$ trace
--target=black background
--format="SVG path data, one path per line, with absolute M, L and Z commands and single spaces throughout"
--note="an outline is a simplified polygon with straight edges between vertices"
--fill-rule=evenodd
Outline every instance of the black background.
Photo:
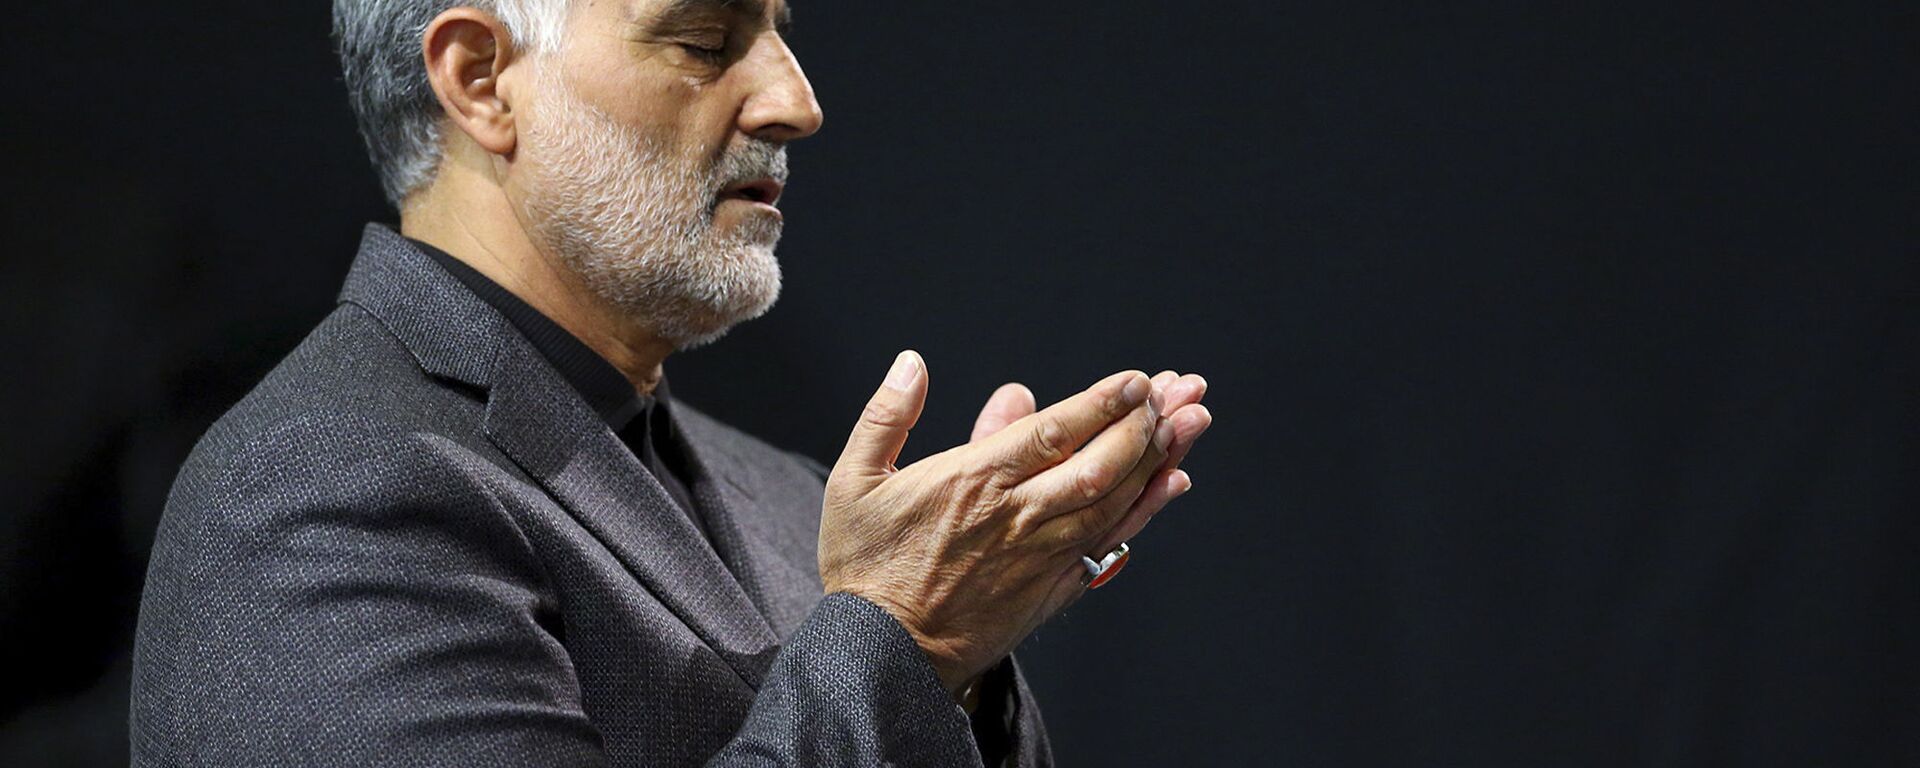
M 908 452 L 918 456 L 958 442 L 994 385 L 1021 379 L 1049 402 L 1115 369 L 1171 367 L 1207 375 L 1217 424 L 1189 462 L 1197 488 L 1146 531 L 1127 575 L 1043 629 L 1022 648 L 1064 765 L 1920 765 L 1920 241 L 1915 224 L 1919 16 L 1913 3 L 1702 6 L 1670 3 L 812 2 L 797 7 L 796 47 L 828 112 L 823 134 L 795 147 L 782 301 L 769 316 L 667 364 L 676 394 L 775 443 L 829 461 L 895 351 L 913 346 L 930 361 L 933 400 Z M 106 765 L 125 761 L 126 658 L 147 546 L 172 473 L 196 437 L 328 311 L 365 220 L 389 218 L 361 150 L 330 48 L 324 2 L 33 3 L 9 11 L 0 304 L 6 409 L 0 533 L 0 763 Z

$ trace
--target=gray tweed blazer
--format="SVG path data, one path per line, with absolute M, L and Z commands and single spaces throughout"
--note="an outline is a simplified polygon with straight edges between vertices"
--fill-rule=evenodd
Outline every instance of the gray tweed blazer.
M 941 689 L 931 666 L 903 628 L 879 607 L 849 595 L 822 596 L 814 557 L 824 474 L 819 465 L 740 433 L 675 400 L 695 469 L 692 491 L 711 517 L 709 544 L 606 425 L 502 316 L 390 229 L 370 225 L 337 307 L 264 381 L 205 435 L 176 479 L 155 544 L 139 618 L 131 715 L 133 755 L 137 765 L 522 766 L 675 765 L 979 765 L 968 719 Z M 1017 672 L 1013 763 L 1043 766 L 1052 762 L 1038 709 Z

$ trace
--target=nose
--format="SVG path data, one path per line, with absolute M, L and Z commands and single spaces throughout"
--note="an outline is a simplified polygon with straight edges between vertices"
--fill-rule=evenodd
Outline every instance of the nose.
M 778 34 L 770 33 L 760 36 L 749 55 L 754 77 L 750 92 L 739 118 L 742 131 L 757 138 L 782 143 L 811 136 L 820 129 L 824 116 L 812 87 L 794 54 Z

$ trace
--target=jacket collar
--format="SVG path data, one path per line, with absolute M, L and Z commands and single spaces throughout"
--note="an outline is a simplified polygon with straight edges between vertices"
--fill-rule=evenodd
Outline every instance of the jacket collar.
M 396 336 L 428 374 L 484 389 L 491 385 L 494 360 L 504 339 L 514 334 L 503 317 L 399 234 L 382 224 L 368 224 L 338 300 L 359 306 L 374 316 Z
M 487 401 L 482 427 L 485 435 L 601 542 L 656 597 L 751 685 L 757 687 L 778 648 L 779 638 L 763 614 L 702 535 L 602 419 L 506 319 L 392 229 L 369 224 L 340 300 L 362 307 L 390 329 L 428 373 L 484 390 Z M 703 502 L 738 501 L 716 493 Z

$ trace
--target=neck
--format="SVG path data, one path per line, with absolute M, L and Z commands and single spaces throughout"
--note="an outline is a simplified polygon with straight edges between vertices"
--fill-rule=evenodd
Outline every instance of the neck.
M 649 329 L 632 322 L 591 291 L 584 281 L 561 261 L 535 244 L 516 208 L 493 182 L 448 163 L 435 183 L 408 200 L 401 217 L 401 234 L 433 245 L 474 268 L 564 328 L 617 368 L 642 395 L 650 394 L 662 376 L 662 364 L 674 348 Z

